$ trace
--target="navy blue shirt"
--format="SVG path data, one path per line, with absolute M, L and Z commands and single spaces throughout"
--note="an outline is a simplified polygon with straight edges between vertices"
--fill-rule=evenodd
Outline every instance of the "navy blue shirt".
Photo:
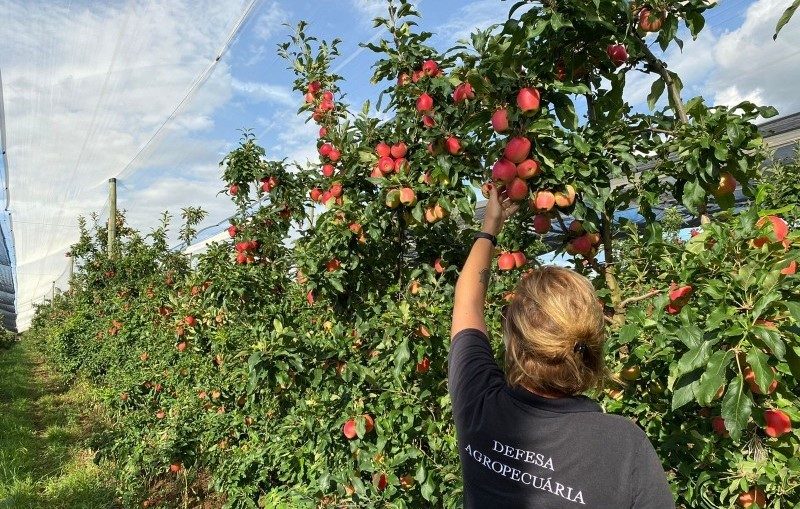
M 449 388 L 458 438 L 464 483 L 464 507 L 468 509 L 500 508 L 505 509 L 565 509 L 590 508 L 673 509 L 675 505 L 662 465 L 644 432 L 633 421 L 620 416 L 605 414 L 597 403 L 584 396 L 551 399 L 542 397 L 521 388 L 512 388 L 507 385 L 502 371 L 494 360 L 488 338 L 480 330 L 468 329 L 458 333 L 453 339 L 449 356 Z

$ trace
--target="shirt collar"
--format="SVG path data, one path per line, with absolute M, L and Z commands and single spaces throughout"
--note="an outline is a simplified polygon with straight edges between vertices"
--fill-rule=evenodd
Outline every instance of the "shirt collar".
M 601 407 L 593 400 L 583 395 L 559 398 L 547 398 L 540 396 L 520 387 L 510 387 L 506 386 L 505 390 L 510 396 L 519 401 L 526 404 L 542 410 L 559 413 L 602 412 Z

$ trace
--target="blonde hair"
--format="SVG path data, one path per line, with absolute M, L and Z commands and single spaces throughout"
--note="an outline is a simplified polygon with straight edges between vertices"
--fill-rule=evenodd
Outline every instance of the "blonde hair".
M 606 374 L 603 352 L 605 338 L 603 310 L 592 285 L 585 277 L 569 269 L 553 266 L 544 266 L 527 273 L 518 284 L 513 298 L 504 311 L 503 332 L 506 349 L 505 358 L 507 382 L 512 386 L 522 386 L 538 392 L 563 394 L 569 396 L 579 394 L 593 388 L 601 388 Z

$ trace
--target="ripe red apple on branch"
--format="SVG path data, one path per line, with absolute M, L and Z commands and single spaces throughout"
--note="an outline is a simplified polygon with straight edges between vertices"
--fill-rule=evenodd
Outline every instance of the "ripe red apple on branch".
M 731 195 L 735 190 L 737 186 L 737 182 L 730 172 L 724 172 L 720 174 L 720 179 L 717 189 L 712 193 L 717 197 Z
M 679 287 L 673 283 L 669 293 L 669 299 L 666 310 L 670 314 L 678 314 L 684 306 L 688 303 L 693 292 L 693 287 L 690 285 L 686 285 Z
M 760 509 L 766 509 L 766 497 L 764 491 L 758 487 L 749 489 L 749 491 L 741 493 L 737 498 L 737 504 L 746 509 L 752 507 L 754 504 L 758 505 Z
M 616 68 L 624 64 L 628 59 L 628 54 L 627 50 L 625 46 L 621 44 L 610 44 L 607 48 L 607 54 L 610 59 Z
M 510 139 L 505 148 L 504 153 L 504 158 L 515 164 L 522 163 L 526 158 L 527 160 L 531 147 L 531 141 L 526 137 L 518 136 Z M 516 166 L 515 168 L 515 174 L 516 172 Z
M 549 232 L 551 227 L 551 221 L 550 217 L 546 214 L 536 214 L 533 219 L 533 227 L 535 232 L 539 234 L 545 234 Z
M 662 27 L 664 19 L 664 12 L 656 12 L 646 7 L 645 7 L 640 10 L 638 19 L 639 21 L 639 29 L 645 32 L 658 32 Z
M 774 438 L 778 438 L 792 431 L 792 426 L 790 417 L 783 410 L 777 409 L 769 409 L 764 412 L 764 417 L 765 425 L 764 430 L 767 435 Z
M 774 242 L 783 242 L 788 235 L 789 231 L 788 225 L 784 219 L 774 215 L 769 215 L 760 218 L 756 223 L 756 228 L 764 228 L 769 222 L 772 230 L 769 236 L 762 236 L 753 240 L 754 247 L 759 248 L 766 244 Z
M 516 165 L 517 175 L 520 179 L 526 180 L 535 177 L 540 174 L 540 165 L 538 161 L 531 159 L 527 159 Z
M 506 183 L 509 183 L 517 177 L 517 166 L 509 160 L 505 158 L 502 158 L 494 164 L 492 171 L 492 178 Z
M 500 108 L 494 112 L 491 118 L 491 123 L 494 130 L 499 133 L 505 132 L 509 129 L 509 125 L 508 112 L 506 108 Z
M 455 103 L 463 102 L 467 100 L 474 99 L 475 96 L 473 88 L 471 84 L 467 82 L 462 83 L 456 87 L 453 93 L 453 99 Z
M 538 89 L 530 87 L 527 87 L 520 89 L 517 95 L 516 101 L 519 108 L 523 113 L 533 113 L 539 110 L 540 106 L 540 93 Z
M 422 93 L 418 98 L 416 102 L 416 108 L 418 112 L 423 113 L 428 112 L 432 110 L 434 104 L 433 99 L 430 95 L 426 93 Z

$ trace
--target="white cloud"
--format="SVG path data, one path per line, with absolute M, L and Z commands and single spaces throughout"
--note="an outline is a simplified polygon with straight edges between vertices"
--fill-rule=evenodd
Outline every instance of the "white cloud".
M 231 82 L 233 89 L 240 93 L 245 94 L 250 98 L 259 102 L 263 101 L 274 102 L 285 105 L 296 104 L 296 99 L 293 95 L 292 91 L 289 87 L 260 82 L 246 82 L 235 79 Z
M 757 0 L 748 7 L 742 25 L 736 29 L 718 33 L 711 28 L 704 30 L 694 42 L 686 33 L 682 34 L 685 44 L 682 53 L 675 45 L 663 56 L 670 69 L 678 73 L 684 84 L 683 96 L 685 100 L 701 94 L 709 104 L 734 105 L 744 100 L 748 100 L 760 105 L 773 105 L 783 114 L 790 114 L 800 110 L 800 97 L 795 90 L 800 77 L 800 30 L 784 30 L 774 42 L 772 36 L 777 19 L 785 6 L 783 0 Z M 638 73 L 629 73 L 626 99 L 633 104 L 640 104 L 645 101 L 655 76 Z M 663 105 L 666 101 L 666 93 L 659 104 Z
M 442 46 L 449 46 L 459 40 L 468 38 L 470 34 L 478 30 L 483 30 L 496 23 L 503 23 L 507 18 L 508 8 L 495 0 L 478 0 L 466 4 L 451 15 L 449 20 L 434 29 L 437 39 L 442 42 Z
M 368 24 L 372 25 L 372 20 L 377 17 L 386 17 L 388 14 L 387 6 L 388 4 L 386 0 L 351 0 L 352 5 L 362 18 L 362 23 Z
M 261 39 L 266 40 L 270 38 L 283 28 L 283 24 L 289 22 L 289 13 L 276 1 L 272 1 L 264 4 L 263 13 L 256 19 L 254 27 L 254 34 Z
M 760 104 L 774 105 L 783 115 L 800 111 L 800 97 L 797 93 L 797 84 L 800 78 L 800 30 L 785 29 L 774 42 L 772 36 L 778 18 L 785 8 L 786 2 L 782 0 L 757 0 L 747 10 L 745 21 L 739 29 L 721 35 L 714 51 L 717 65 L 705 87 L 716 92 L 716 102 L 730 104 L 723 99 L 758 98 Z M 739 91 L 735 94 L 729 93 L 732 86 Z

